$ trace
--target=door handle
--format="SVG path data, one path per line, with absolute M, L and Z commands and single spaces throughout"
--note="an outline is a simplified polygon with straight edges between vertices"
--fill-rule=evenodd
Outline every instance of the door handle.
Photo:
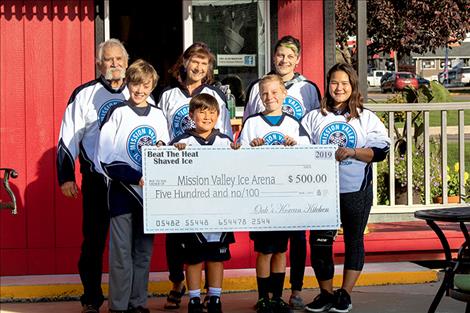
M 11 213 L 14 215 L 18 214 L 17 213 L 17 207 L 16 198 L 13 192 L 10 187 L 9 182 L 10 177 L 15 179 L 18 177 L 18 173 L 14 169 L 10 168 L 0 168 L 0 171 L 4 171 L 3 181 L 3 185 L 11 200 L 12 201 L 6 202 L 0 202 L 0 209 L 11 209 Z

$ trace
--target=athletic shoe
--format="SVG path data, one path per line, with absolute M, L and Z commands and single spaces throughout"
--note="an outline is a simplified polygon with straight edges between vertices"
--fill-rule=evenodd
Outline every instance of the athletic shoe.
M 99 309 L 93 305 L 85 304 L 83 305 L 82 306 L 82 311 L 80 312 L 85 313 L 99 313 Z
M 130 313 L 150 313 L 150 310 L 147 308 L 141 307 L 143 306 L 137 306 L 139 307 L 129 309 L 127 312 Z
M 222 313 L 222 307 L 220 299 L 220 297 L 216 296 L 211 296 L 207 304 L 207 312 L 210 313 Z
M 333 305 L 330 309 L 329 312 L 347 313 L 348 312 L 352 309 L 352 305 L 351 298 L 347 291 L 343 289 L 339 289 L 337 290 L 336 290 L 334 295 L 335 297 L 335 301 Z
M 291 295 L 289 301 L 289 306 L 294 310 L 303 310 L 305 307 L 305 305 L 302 298 L 298 295 L 297 296 Z
M 280 298 L 273 298 L 275 299 L 271 299 L 271 305 L 273 313 L 291 313 L 293 312 L 287 303 Z
M 324 312 L 329 310 L 333 305 L 335 301 L 335 295 L 330 293 L 324 289 L 320 289 L 320 294 L 319 294 L 315 297 L 313 301 L 305 306 L 305 310 L 311 312 Z
M 188 304 L 188 313 L 203 313 L 203 309 L 201 304 L 200 302 L 200 298 L 198 297 L 194 297 L 196 298 L 191 298 Z
M 207 312 L 208 303 L 210 299 L 211 298 L 207 295 L 206 294 L 202 303 L 203 310 L 206 312 Z
M 270 302 L 268 299 L 260 298 L 262 299 L 259 299 L 255 306 L 256 308 L 256 312 L 259 313 L 273 313 Z

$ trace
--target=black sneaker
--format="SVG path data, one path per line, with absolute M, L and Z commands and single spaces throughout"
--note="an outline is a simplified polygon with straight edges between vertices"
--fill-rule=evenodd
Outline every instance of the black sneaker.
M 99 311 L 99 309 L 93 305 L 85 304 L 83 305 L 82 306 L 82 311 L 80 312 L 85 313 L 98 313 Z
M 266 299 L 262 298 L 260 299 L 259 299 L 255 306 L 256 308 L 256 312 L 259 313 L 273 313 L 269 299 Z
M 204 312 L 207 312 L 207 309 L 208 303 L 210 299 L 210 298 L 207 294 L 204 298 L 203 303 L 202 301 L 202 305 Z
M 334 295 L 335 297 L 335 301 L 333 305 L 330 309 L 329 312 L 334 312 L 345 313 L 349 312 L 352 308 L 352 305 L 351 298 L 347 291 L 343 289 L 340 289 L 336 290 Z
M 207 304 L 207 312 L 210 313 L 222 313 L 222 307 L 220 299 L 220 297 L 216 296 L 211 296 Z
M 137 306 L 139 307 L 133 308 L 128 309 L 127 313 L 150 313 L 150 310 L 147 308 L 141 306 Z
M 203 308 L 199 297 L 193 297 L 195 298 L 191 298 L 188 304 L 188 313 L 203 313 Z
M 335 295 L 330 293 L 326 290 L 322 289 L 320 289 L 320 294 L 319 294 L 315 297 L 313 301 L 305 306 L 305 310 L 311 312 L 324 312 L 329 310 L 333 305 L 335 301 Z
M 291 313 L 293 312 L 287 303 L 285 302 L 280 298 L 272 298 L 271 301 L 272 312 L 275 313 Z

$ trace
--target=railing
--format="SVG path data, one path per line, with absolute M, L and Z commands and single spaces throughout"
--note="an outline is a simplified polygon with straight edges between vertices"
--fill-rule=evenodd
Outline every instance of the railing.
M 377 164 L 374 164 L 374 201 L 372 209 L 372 214 L 379 213 L 409 213 L 420 209 L 450 206 L 448 202 L 448 188 L 447 171 L 448 155 L 447 146 L 448 142 L 447 135 L 447 111 L 458 111 L 457 137 L 459 154 L 458 159 L 459 165 L 460 203 L 456 205 L 465 205 L 463 198 L 465 198 L 464 173 L 465 173 L 465 135 L 464 110 L 470 110 L 470 102 L 453 102 L 451 103 L 418 103 L 396 104 L 381 103 L 373 104 L 367 104 L 366 108 L 376 112 L 386 112 L 388 115 L 388 123 L 389 135 L 391 139 L 391 147 L 389 155 L 389 205 L 379 205 L 377 202 Z M 406 117 L 404 126 L 406 130 L 406 153 L 405 155 L 407 167 L 406 175 L 407 179 L 407 205 L 399 205 L 395 203 L 395 162 L 396 152 L 394 148 L 396 143 L 395 128 L 395 112 L 406 112 Z M 423 139 L 424 151 L 424 203 L 417 204 L 413 203 L 413 194 L 415 191 L 413 188 L 413 161 L 412 114 L 419 111 L 423 111 L 424 127 Z M 443 204 L 433 204 L 431 197 L 431 185 L 430 172 L 431 166 L 436 166 L 430 158 L 430 121 L 429 117 L 431 111 L 441 111 L 440 137 L 441 151 L 441 161 L 439 165 L 441 170 L 442 192 Z M 470 137 L 470 126 L 467 127 L 467 133 Z M 470 120 L 466 123 L 470 125 Z

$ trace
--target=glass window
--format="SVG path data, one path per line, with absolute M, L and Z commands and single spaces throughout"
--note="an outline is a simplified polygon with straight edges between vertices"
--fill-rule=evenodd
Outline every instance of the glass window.
M 267 36 L 266 13 L 269 6 L 269 1 L 261 0 L 191 0 L 189 11 L 193 13 L 187 15 L 187 19 L 191 19 L 191 23 L 185 22 L 185 47 L 189 46 L 193 42 L 202 41 L 207 43 L 216 58 L 215 78 L 223 84 L 236 84 L 240 90 L 231 90 L 236 97 L 238 92 L 242 93 L 250 82 L 265 74 L 268 55 L 266 44 L 270 42 Z M 237 102 L 238 106 L 242 104 L 241 100 Z M 184 5 L 187 9 L 189 5 Z
M 403 72 L 401 73 L 397 73 L 397 75 L 396 76 L 400 78 L 412 78 L 414 77 L 412 73 L 407 73 Z
M 443 58 L 440 62 L 440 69 L 444 69 L 445 65 L 445 61 Z M 449 59 L 447 64 L 448 68 L 451 68 L 451 59 L 450 61 Z
M 435 61 L 433 60 L 422 60 L 422 68 L 425 69 L 435 69 Z

